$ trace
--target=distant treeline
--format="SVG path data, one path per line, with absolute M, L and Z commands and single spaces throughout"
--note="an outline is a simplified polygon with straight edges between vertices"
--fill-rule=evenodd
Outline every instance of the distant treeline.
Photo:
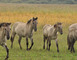
M 77 0 L 0 0 L 0 3 L 24 3 L 37 4 L 77 4 Z

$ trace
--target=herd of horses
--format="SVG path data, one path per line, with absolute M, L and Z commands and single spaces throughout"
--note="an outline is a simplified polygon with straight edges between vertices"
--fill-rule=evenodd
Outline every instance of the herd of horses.
M 6 50 L 7 54 L 5 60 L 8 60 L 9 56 L 9 50 L 7 46 L 6 41 L 10 39 L 11 41 L 11 48 L 13 48 L 13 44 L 16 33 L 19 37 L 18 41 L 19 43 L 20 49 L 22 49 L 21 45 L 21 41 L 22 37 L 26 37 L 26 46 L 27 48 L 25 49 L 30 50 L 31 49 L 34 43 L 33 40 L 33 32 L 35 31 L 36 33 L 37 29 L 37 26 L 38 22 L 37 21 L 38 17 L 33 18 L 35 17 L 31 18 L 31 19 L 26 22 L 28 23 L 18 22 L 14 23 L 12 27 L 12 33 L 10 38 L 11 24 L 12 23 L 5 23 L 7 22 L 1 23 L 0 24 L 0 45 L 4 47 Z M 45 43 L 47 39 L 47 50 L 50 50 L 51 42 L 51 40 L 55 40 L 57 49 L 57 53 L 58 51 L 59 53 L 58 42 L 57 36 L 58 38 L 57 34 L 58 36 L 57 32 L 59 32 L 62 36 L 63 32 L 62 28 L 62 24 L 63 23 L 59 22 L 53 25 L 45 25 L 43 28 L 43 38 L 44 42 L 43 49 L 45 49 Z M 67 36 L 68 50 L 72 51 L 70 52 L 75 52 L 74 48 L 74 44 L 77 39 L 77 23 L 74 24 L 70 25 L 72 26 L 69 26 L 68 36 Z M 28 45 L 28 38 L 30 38 L 31 42 L 31 46 L 29 48 Z

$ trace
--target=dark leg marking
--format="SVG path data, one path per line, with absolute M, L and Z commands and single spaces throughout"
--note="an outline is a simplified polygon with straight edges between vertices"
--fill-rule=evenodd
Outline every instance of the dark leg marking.
M 11 40 L 11 48 L 13 48 L 13 44 L 16 33 L 14 33 L 13 35 L 12 33 Z
M 58 42 L 56 41 L 57 52 L 59 52 Z
M 28 47 L 28 38 L 26 38 L 26 42 L 27 50 L 29 50 Z
M 44 41 L 43 49 L 45 49 L 45 40 L 46 42 L 45 38 L 46 40 L 45 36 L 43 37 Z
M 29 49 L 30 50 L 34 44 L 33 39 L 32 37 L 31 40 L 31 45 Z
M 47 50 L 49 50 L 49 40 L 47 38 Z
M 6 58 L 4 59 L 7 60 L 9 57 L 9 50 L 7 46 L 5 45 L 6 50 L 7 54 Z
M 50 51 L 51 41 L 51 40 L 49 40 L 49 49 Z
M 21 41 L 22 37 L 19 37 L 18 43 L 19 42 L 20 49 L 22 49 L 21 45 Z

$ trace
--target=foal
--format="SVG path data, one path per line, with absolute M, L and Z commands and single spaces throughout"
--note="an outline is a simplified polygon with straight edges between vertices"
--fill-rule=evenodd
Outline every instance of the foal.
M 62 23 L 55 23 L 57 24 L 50 26 L 52 25 L 46 25 L 43 27 L 43 31 L 44 41 L 43 49 L 45 49 L 45 42 L 47 38 L 47 50 L 50 50 L 51 42 L 51 40 L 55 40 L 56 41 L 57 51 L 58 52 L 59 52 L 58 43 L 57 36 L 57 32 L 60 32 L 60 34 L 63 34 L 62 27 Z M 48 45 L 49 43 L 49 47 Z
M 32 47 L 34 43 L 33 40 L 33 36 L 32 38 L 33 34 L 33 30 L 36 31 L 37 31 L 37 18 L 38 20 L 37 16 L 35 19 L 34 17 L 28 21 L 26 22 L 28 23 L 18 22 L 14 23 L 12 30 L 11 41 L 11 49 L 13 47 L 13 43 L 15 35 L 17 34 L 19 36 L 19 40 L 18 40 L 20 48 L 21 49 L 22 49 L 21 45 L 21 41 L 22 37 L 26 37 L 26 40 L 27 50 L 30 50 Z M 28 47 L 28 38 L 30 38 L 31 41 L 31 45 L 29 49 Z

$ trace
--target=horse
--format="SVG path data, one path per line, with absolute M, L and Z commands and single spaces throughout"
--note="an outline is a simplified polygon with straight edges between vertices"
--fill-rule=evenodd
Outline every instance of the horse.
M 35 17 L 31 18 L 28 22 L 27 20 L 27 23 L 19 22 L 14 23 L 12 30 L 11 41 L 11 48 L 13 48 L 13 44 L 16 33 L 19 37 L 18 41 L 19 43 L 20 49 L 22 49 L 21 45 L 21 41 L 22 37 L 26 37 L 26 40 L 27 50 L 30 50 L 32 47 L 34 43 L 33 40 L 33 36 L 32 38 L 33 34 L 33 29 L 36 33 L 37 29 L 37 21 L 38 17 L 34 18 Z M 28 47 L 28 38 L 30 38 L 31 42 L 31 45 L 29 49 Z
M 68 50 L 70 50 L 70 52 L 75 52 L 74 48 L 74 44 L 77 39 L 77 23 L 73 23 L 75 24 L 70 25 L 68 31 L 69 31 L 67 37 Z
M 47 50 L 50 50 L 51 42 L 51 40 L 55 40 L 56 41 L 57 51 L 58 52 L 59 52 L 58 43 L 57 34 L 58 36 L 57 32 L 59 32 L 62 36 L 63 32 L 62 27 L 62 23 L 59 22 L 53 25 L 50 25 L 48 24 L 43 27 L 43 36 L 44 42 L 43 49 L 45 49 L 45 42 L 47 39 Z
M 6 49 L 7 55 L 5 59 L 6 60 L 8 60 L 9 56 L 9 50 L 7 46 L 6 41 L 9 40 L 10 36 L 10 29 L 11 31 L 10 24 L 12 23 L 0 23 L 0 45 Z

